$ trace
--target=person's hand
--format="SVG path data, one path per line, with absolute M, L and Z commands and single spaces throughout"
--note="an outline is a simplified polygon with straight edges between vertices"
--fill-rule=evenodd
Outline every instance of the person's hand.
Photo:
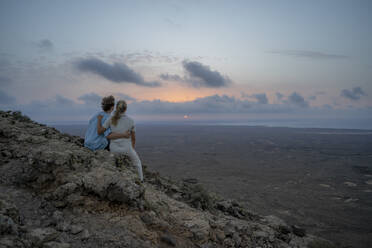
M 131 132 L 130 131 L 126 131 L 123 135 L 123 138 L 130 138 L 131 134 Z
M 97 118 L 100 122 L 101 121 L 103 117 L 102 115 L 98 115 Z

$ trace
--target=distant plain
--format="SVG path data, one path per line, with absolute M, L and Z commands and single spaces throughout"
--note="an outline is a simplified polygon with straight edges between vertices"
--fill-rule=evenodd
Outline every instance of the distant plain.
M 144 125 L 137 125 L 137 150 L 144 165 L 153 171 L 157 171 L 176 180 L 187 178 L 195 178 L 208 189 L 225 197 L 235 199 L 243 203 L 250 209 L 262 215 L 277 215 L 289 223 L 304 227 L 308 232 L 340 243 L 344 246 L 363 248 L 372 247 L 372 130 L 324 129 L 247 126 L 179 125 Z M 86 126 L 80 125 L 64 125 L 55 127 L 64 132 L 83 137 Z

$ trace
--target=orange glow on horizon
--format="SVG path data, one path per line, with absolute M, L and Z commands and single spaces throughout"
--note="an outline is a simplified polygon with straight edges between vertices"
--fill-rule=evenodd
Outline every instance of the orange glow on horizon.
M 149 101 L 157 99 L 164 101 L 175 102 L 181 102 L 192 101 L 198 98 L 209 96 L 215 94 L 220 94 L 214 89 L 197 89 L 193 88 L 183 87 L 172 85 L 172 86 L 157 88 L 152 88 L 151 90 L 138 92 L 140 91 L 133 92 L 132 96 L 137 98 L 139 100 L 149 100 Z

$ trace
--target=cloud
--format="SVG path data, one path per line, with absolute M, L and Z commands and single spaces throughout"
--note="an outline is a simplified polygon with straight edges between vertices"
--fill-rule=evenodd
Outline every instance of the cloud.
M 178 62 L 182 59 L 181 57 L 169 54 L 162 54 L 158 52 L 148 51 L 149 50 L 145 50 L 140 52 L 118 53 L 113 53 L 106 55 L 99 53 L 87 53 L 88 57 L 98 57 L 103 58 L 107 57 L 113 61 L 125 61 L 126 65 L 131 65 L 139 63 L 140 64 L 147 63 L 145 64 L 153 63 L 158 65 L 159 64 L 168 63 L 166 64 Z
M 254 97 L 257 101 L 258 103 L 262 104 L 266 104 L 268 103 L 268 99 L 265 93 L 261 93 L 263 94 L 255 94 L 251 97 Z
M 190 83 L 191 83 L 192 86 L 197 88 L 201 87 L 216 88 L 230 86 L 228 85 L 232 82 L 231 81 L 227 76 L 223 76 L 217 71 L 212 71 L 209 66 L 207 66 L 195 61 L 190 61 L 184 60 L 182 63 L 185 70 L 189 77 L 190 78 L 186 81 Z
M 121 93 L 118 93 L 114 94 L 116 99 L 119 100 L 124 100 L 128 102 L 132 102 L 137 101 L 137 99 L 133 97 L 126 94 Z
M 268 99 L 266 95 L 266 93 L 262 93 L 258 94 L 249 95 L 243 92 L 241 92 L 241 97 L 244 98 L 249 99 L 247 98 L 252 98 L 256 100 L 258 102 L 256 103 L 262 104 L 266 104 L 268 103 Z
M 309 96 L 308 99 L 314 101 L 312 100 L 316 100 L 317 96 L 315 95 L 311 96 Z
M 172 74 L 164 73 L 158 76 L 163 80 L 170 81 L 175 81 L 188 84 L 190 86 L 197 88 L 203 87 L 212 88 L 226 87 L 230 85 L 231 81 L 227 76 L 223 76 L 217 71 L 212 71 L 209 66 L 207 66 L 195 61 L 190 61 L 184 60 L 182 63 L 184 69 L 186 73 L 186 76 L 180 76 L 176 74 Z
M 85 72 L 90 72 L 100 76 L 112 82 L 117 83 L 131 83 L 147 87 L 156 87 L 160 86 L 160 83 L 155 81 L 153 82 L 146 82 L 143 77 L 143 76 L 129 68 L 126 64 L 122 63 L 114 63 L 113 65 L 106 63 L 100 59 L 94 58 L 88 58 L 77 61 L 75 65 L 78 70 Z
M 285 56 L 289 56 L 298 58 L 302 58 L 321 59 L 336 59 L 334 60 L 343 59 L 347 59 L 350 57 L 345 55 L 332 54 L 315 51 L 303 50 L 282 50 L 278 49 L 280 50 L 273 50 L 266 52 L 268 53 L 281 55 Z
M 85 94 L 77 98 L 82 101 L 86 104 L 99 104 L 102 98 L 102 97 L 95 93 L 87 93 L 89 94 Z
M 49 39 L 42 39 L 44 40 L 39 40 L 41 41 L 37 42 L 37 46 L 42 50 L 45 51 L 49 51 L 53 50 L 54 45 L 53 44 Z
M 308 102 L 305 101 L 304 97 L 302 97 L 299 93 L 295 92 L 292 93 L 292 94 L 288 96 L 287 101 L 290 104 L 304 108 L 308 107 L 309 106 Z
M 16 102 L 16 98 L 7 94 L 6 92 L 0 90 L 0 105 L 5 105 L 12 104 Z
M 74 101 L 61 95 L 56 95 L 56 104 L 68 106 L 72 106 L 76 103 Z
M 278 93 L 277 91 L 276 96 L 278 100 L 283 100 L 281 99 L 285 96 L 279 92 Z
M 172 74 L 164 73 L 166 74 L 161 74 L 159 77 L 164 80 L 168 81 L 172 81 L 185 82 L 185 79 L 180 76 L 176 74 Z
M 96 105 L 100 104 L 103 97 L 95 93 L 87 93 L 89 94 L 85 94 L 77 98 L 80 100 L 84 102 L 85 104 L 89 104 Z M 124 100 L 128 102 L 132 102 L 137 100 L 136 99 L 126 94 L 120 93 L 116 93 L 112 94 L 115 98 L 116 103 L 119 100 Z M 108 97 L 111 94 L 107 94 Z
M 351 120 L 353 120 L 354 125 L 357 118 L 361 127 L 366 128 L 365 123 L 371 123 L 370 119 L 372 108 L 350 109 L 333 109 L 329 106 L 310 107 L 306 108 L 286 102 L 279 103 L 260 104 L 256 101 L 242 100 L 233 96 L 221 95 L 212 95 L 190 101 L 182 102 L 171 102 L 158 100 L 146 101 L 136 101 L 128 104 L 128 114 L 132 116 L 137 120 L 153 121 L 157 119 L 166 121 L 181 120 L 185 114 L 192 116 L 191 121 L 205 120 L 226 122 L 245 119 L 252 123 L 261 118 L 266 119 L 274 125 L 283 119 L 290 120 L 309 120 L 314 121 L 318 118 L 326 119 L 329 118 L 336 118 L 338 123 L 341 121 L 337 118 L 344 118 L 347 122 L 342 127 L 351 128 L 355 126 L 349 126 Z M 7 109 L 20 110 L 34 120 L 45 123 L 87 123 L 90 118 L 102 108 L 96 104 L 92 104 L 88 101 L 78 102 L 60 95 L 58 95 L 53 98 L 45 100 L 34 101 L 30 103 L 22 105 L 5 105 Z M 90 99 L 90 97 L 83 97 L 85 100 Z M 319 125 L 325 125 L 323 120 Z M 93 93 L 85 95 L 94 96 Z
M 367 94 L 363 91 L 361 87 L 354 87 L 354 88 L 350 90 L 346 89 L 343 89 L 340 94 L 341 96 L 351 100 L 355 101 L 359 100 L 362 96 L 366 96 Z
M 205 114 L 214 113 L 222 113 L 226 114 L 231 113 L 243 114 L 250 113 L 260 114 L 265 113 L 291 113 L 296 111 L 303 112 L 303 107 L 299 104 L 294 104 L 287 102 L 279 104 L 263 104 L 258 102 L 258 101 L 242 100 L 233 96 L 221 95 L 213 95 L 205 97 L 199 98 L 192 101 L 180 102 L 171 102 L 158 100 L 134 102 L 128 108 L 128 113 L 155 114 L 153 113 L 164 114 L 182 114 L 186 113 L 190 114 L 201 113 Z

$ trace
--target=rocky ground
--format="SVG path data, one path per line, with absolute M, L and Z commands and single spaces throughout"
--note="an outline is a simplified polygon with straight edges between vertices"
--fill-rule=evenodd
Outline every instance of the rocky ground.
M 135 170 L 126 157 L 113 155 L 106 151 L 92 152 L 82 146 L 81 138 L 60 133 L 55 129 L 34 122 L 17 112 L 4 112 L 0 111 L 0 247 L 143 247 L 314 247 L 334 247 L 331 243 L 308 234 L 302 227 L 288 225 L 282 220 L 274 216 L 260 216 L 244 208 L 238 202 L 224 199 L 208 192 L 193 179 L 175 183 L 145 169 L 145 182 L 140 184 Z

